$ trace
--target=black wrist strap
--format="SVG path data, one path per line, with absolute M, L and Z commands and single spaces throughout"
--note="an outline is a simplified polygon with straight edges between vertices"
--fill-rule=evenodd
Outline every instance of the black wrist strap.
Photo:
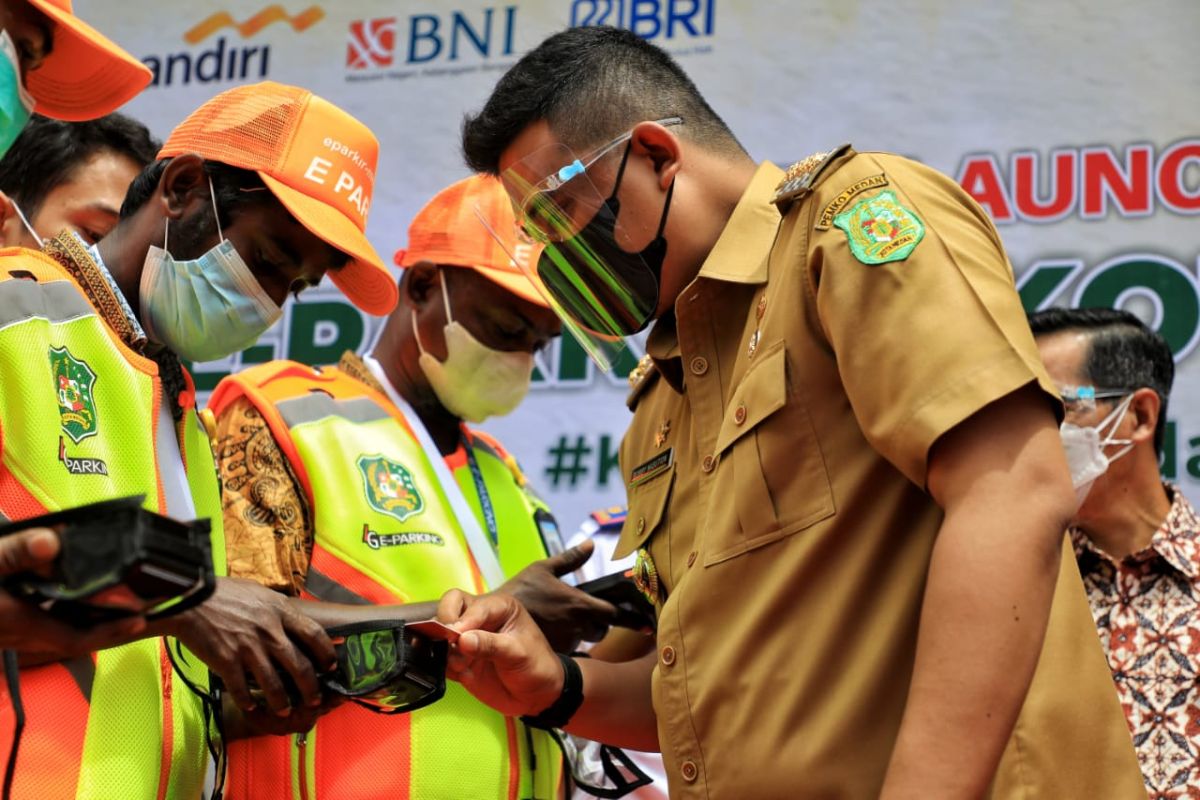
M 564 668 L 564 681 L 560 695 L 550 706 L 535 716 L 521 716 L 522 721 L 528 726 L 544 730 L 561 729 L 567 725 L 583 702 L 583 682 L 580 668 L 573 658 L 561 654 L 557 654 Z

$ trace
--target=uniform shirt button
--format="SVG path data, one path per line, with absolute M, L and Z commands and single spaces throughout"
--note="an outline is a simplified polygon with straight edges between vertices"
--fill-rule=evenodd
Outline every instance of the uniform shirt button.
M 690 567 L 693 565 L 697 557 L 697 551 L 693 551 L 688 554 L 687 560 L 687 566 Z
M 662 663 L 666 666 L 672 666 L 675 662 L 676 654 L 674 648 L 668 644 L 667 646 L 663 647 L 660 654 Z
M 702 461 L 701 466 L 702 470 L 706 473 L 711 473 L 715 466 L 715 458 L 711 455 L 706 455 Z
M 690 368 L 693 374 L 700 376 L 705 374 L 708 370 L 708 361 L 703 357 L 697 356 L 692 359 L 690 363 Z
M 639 535 L 644 532 L 646 526 L 645 517 L 639 517 L 637 524 L 637 531 Z
M 734 416 L 735 424 L 740 425 L 744 423 L 747 417 L 747 411 L 745 405 L 741 403 L 735 411 Z
M 680 764 L 680 773 L 685 782 L 692 783 L 697 779 L 699 772 L 698 768 L 694 761 L 690 760 L 686 760 Z

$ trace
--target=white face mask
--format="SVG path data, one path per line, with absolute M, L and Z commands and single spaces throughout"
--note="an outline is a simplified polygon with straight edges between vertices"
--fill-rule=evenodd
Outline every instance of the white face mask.
M 139 288 L 142 322 L 151 338 L 186 360 L 203 362 L 223 358 L 252 344 L 281 316 L 281 309 L 263 289 L 231 242 L 222 235 L 211 178 L 210 191 L 220 242 L 197 259 L 177 261 L 167 250 L 166 226 L 163 248 L 151 246 L 147 253 Z
M 1065 422 L 1060 426 L 1060 435 L 1065 451 L 1077 500 L 1076 511 L 1082 505 L 1096 479 L 1106 472 L 1110 464 L 1129 452 L 1133 446 L 1132 440 L 1114 438 L 1114 434 L 1128 410 L 1133 398 L 1132 394 L 1125 397 L 1112 412 L 1094 427 L 1084 427 Z M 1111 456 L 1104 453 L 1105 448 L 1113 445 L 1124 446 Z
M 516 408 L 528 392 L 534 364 L 533 354 L 522 351 L 496 351 L 482 344 L 460 324 L 452 319 L 444 273 L 439 269 L 447 322 L 443 329 L 447 352 L 446 361 L 439 361 L 427 352 L 421 343 L 414 310 L 412 314 L 413 331 L 420 351 L 419 364 L 442 406 L 461 419 L 477 424 L 490 417 L 504 416 Z

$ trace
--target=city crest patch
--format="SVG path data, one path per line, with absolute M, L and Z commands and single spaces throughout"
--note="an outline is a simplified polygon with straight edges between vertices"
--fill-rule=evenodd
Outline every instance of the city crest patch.
M 391 516 L 402 522 L 424 511 L 424 500 L 416 486 L 409 470 L 397 462 L 378 454 L 359 456 L 356 462 L 363 480 L 366 499 L 371 507 L 380 512 Z
M 62 431 L 76 444 L 98 433 L 98 418 L 93 393 L 93 389 L 97 376 L 87 363 L 74 357 L 66 347 L 49 349 L 49 360 L 54 378 Z
M 849 209 L 834 217 L 833 224 L 845 231 L 850 249 L 859 261 L 869 266 L 907 259 L 925 235 L 925 226 L 915 214 L 901 204 L 893 191 L 886 190 L 861 200 Z

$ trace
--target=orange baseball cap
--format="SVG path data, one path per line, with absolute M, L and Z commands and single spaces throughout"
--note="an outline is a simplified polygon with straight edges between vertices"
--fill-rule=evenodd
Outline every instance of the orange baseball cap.
M 173 131 L 158 154 L 159 160 L 189 152 L 234 167 L 255 171 L 285 208 L 313 234 L 351 259 L 341 269 L 329 272 L 329 277 L 355 306 L 375 316 L 389 313 L 399 299 L 396 283 L 365 235 L 378 157 L 378 142 L 370 129 L 346 112 L 306 90 L 270 81 L 228 89 L 206 102 Z
M 120 47 L 74 15 L 71 0 L 27 0 L 31 5 L 55 23 L 52 50 L 39 67 L 24 76 L 25 87 L 36 101 L 35 111 L 49 117 L 69 121 L 92 120 L 112 112 L 141 92 L 152 80 L 152 71 Z
M 512 293 L 541 306 L 549 307 L 536 278 L 532 277 L 541 246 L 519 236 L 511 201 L 500 180 L 492 176 L 479 174 L 460 180 L 440 192 L 422 208 L 410 225 L 408 247 L 395 251 L 394 262 L 403 269 L 421 262 L 472 268 Z M 522 260 L 521 266 L 514 262 L 513 257 Z

